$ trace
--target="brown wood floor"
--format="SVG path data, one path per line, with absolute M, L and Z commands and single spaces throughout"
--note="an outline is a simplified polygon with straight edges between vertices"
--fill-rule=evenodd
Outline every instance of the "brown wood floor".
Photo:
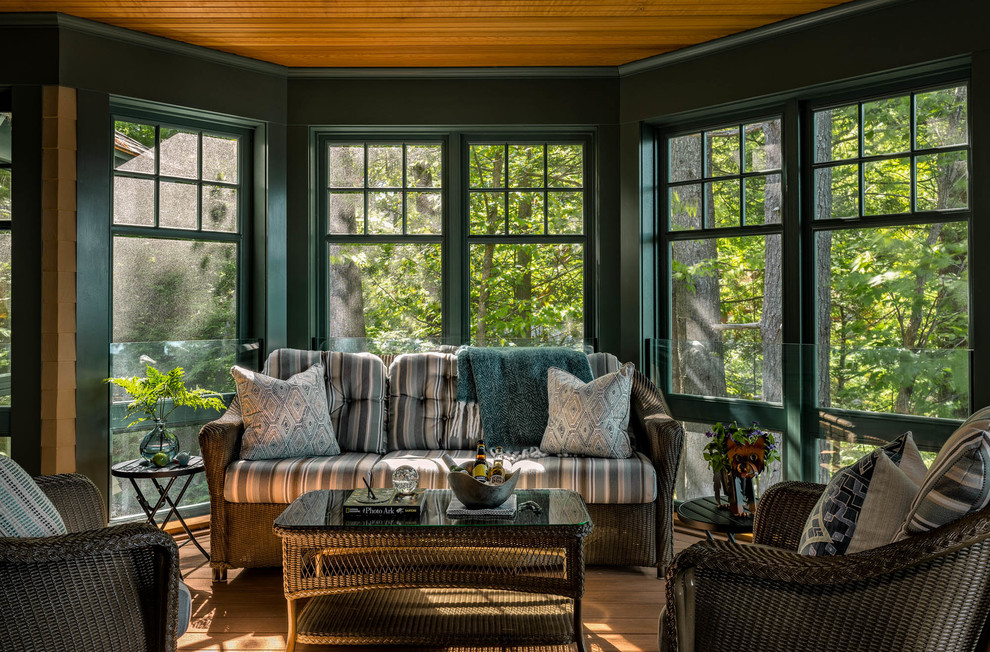
M 186 545 L 179 550 L 183 577 L 193 596 L 192 618 L 189 630 L 179 641 L 179 650 L 227 651 L 232 650 L 284 650 L 287 627 L 285 602 L 282 591 L 281 569 L 249 569 L 228 571 L 228 583 L 212 584 L 210 566 L 194 546 Z M 656 652 L 658 614 L 664 603 L 663 580 L 657 579 L 655 569 L 635 567 L 589 567 L 586 572 L 586 591 L 583 603 L 583 617 L 587 648 L 595 652 Z M 703 533 L 677 527 L 675 531 L 675 552 L 703 539 Z M 323 650 L 337 652 L 373 652 L 373 646 L 356 647 L 322 646 L 298 644 L 295 649 L 301 652 Z M 197 537 L 208 550 L 209 532 L 200 531 Z M 400 648 L 391 647 L 382 649 L 397 652 Z

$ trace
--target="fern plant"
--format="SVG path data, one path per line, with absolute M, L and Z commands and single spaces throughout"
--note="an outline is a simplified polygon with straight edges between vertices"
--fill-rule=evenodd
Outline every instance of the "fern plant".
M 125 417 L 130 418 L 136 415 L 143 415 L 128 424 L 129 427 L 148 419 L 165 422 L 170 414 L 179 407 L 189 407 L 195 410 L 206 409 L 222 410 L 226 407 L 216 392 L 200 388 L 188 389 L 184 381 L 185 373 L 183 367 L 176 367 L 166 374 L 147 364 L 145 377 L 123 377 L 109 378 L 104 381 L 123 388 L 133 399 L 128 405 Z

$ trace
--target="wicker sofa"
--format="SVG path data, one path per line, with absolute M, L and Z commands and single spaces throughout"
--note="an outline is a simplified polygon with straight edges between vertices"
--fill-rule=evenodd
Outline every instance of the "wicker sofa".
M 93 482 L 78 473 L 35 477 L 35 481 L 60 513 L 68 531 L 65 535 L 34 538 L 0 538 L 0 641 L 0 650 L 130 650 L 171 651 L 176 649 L 180 592 L 178 549 L 172 537 L 147 523 L 107 526 L 105 503 Z
M 989 650 L 987 622 L 990 611 L 990 507 L 931 531 L 881 547 L 849 555 L 815 557 L 796 553 L 807 518 L 826 485 L 784 481 L 769 489 L 757 507 L 754 528 L 754 546 L 724 542 L 701 542 L 679 553 L 667 573 L 667 604 L 660 618 L 659 646 L 662 652 L 714 652 L 745 649 L 766 652 L 820 652 L 824 650 L 973 652 Z
M 272 532 L 273 520 L 298 496 L 313 489 L 349 489 L 361 486 L 362 478 L 370 471 L 376 486 L 389 486 L 392 470 L 403 463 L 418 467 L 422 488 L 446 488 L 446 470 L 439 457 L 446 449 L 458 462 L 473 459 L 473 445 L 482 435 L 477 404 L 457 403 L 457 357 L 449 353 L 417 353 L 382 359 L 371 354 L 278 349 L 269 354 L 263 373 L 284 379 L 323 359 L 332 421 L 343 454 L 334 457 L 252 461 L 238 459 L 243 425 L 236 397 L 223 417 L 202 427 L 200 440 L 211 500 L 211 563 L 215 580 L 225 580 L 227 568 L 281 566 L 280 540 Z M 522 472 L 517 488 L 562 487 L 577 490 L 586 500 L 595 528 L 586 542 L 585 554 L 588 564 L 632 565 L 666 567 L 672 557 L 672 511 L 673 487 L 683 440 L 681 425 L 670 417 L 662 395 L 646 377 L 636 371 L 633 383 L 631 427 L 637 452 L 627 460 L 551 456 L 517 461 L 514 466 Z M 619 369 L 618 359 L 608 353 L 588 355 L 595 377 Z

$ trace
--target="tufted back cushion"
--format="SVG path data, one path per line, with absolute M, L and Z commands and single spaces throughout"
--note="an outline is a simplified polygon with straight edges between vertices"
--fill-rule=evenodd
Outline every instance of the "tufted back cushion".
M 307 351 L 291 349 L 277 349 L 268 356 L 263 373 L 283 380 L 322 360 L 326 369 L 325 381 L 332 424 L 342 451 L 386 453 L 386 439 L 385 435 L 387 384 L 386 369 L 381 359 L 371 353 L 354 353 Z

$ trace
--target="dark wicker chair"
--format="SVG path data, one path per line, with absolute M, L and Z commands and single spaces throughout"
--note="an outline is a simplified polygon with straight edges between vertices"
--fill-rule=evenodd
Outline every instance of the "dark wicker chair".
M 662 651 L 697 652 L 756 650 L 763 652 L 822 652 L 826 651 L 887 652 L 922 651 L 958 652 L 988 649 L 986 625 L 990 608 L 990 507 L 926 534 L 860 553 L 833 557 L 800 556 L 796 551 L 806 519 L 825 486 L 787 481 L 770 489 L 758 506 L 754 529 L 754 546 L 724 542 L 701 542 L 679 553 L 668 571 L 666 581 L 667 604 L 660 621 L 660 647 Z
M 176 649 L 179 571 L 178 550 L 171 536 L 148 524 L 129 524 L 108 527 L 103 500 L 94 484 L 83 475 L 65 474 L 34 478 L 62 515 L 68 531 L 67 535 L 39 538 L 0 538 L 0 650 L 89 651 L 170 651 Z

